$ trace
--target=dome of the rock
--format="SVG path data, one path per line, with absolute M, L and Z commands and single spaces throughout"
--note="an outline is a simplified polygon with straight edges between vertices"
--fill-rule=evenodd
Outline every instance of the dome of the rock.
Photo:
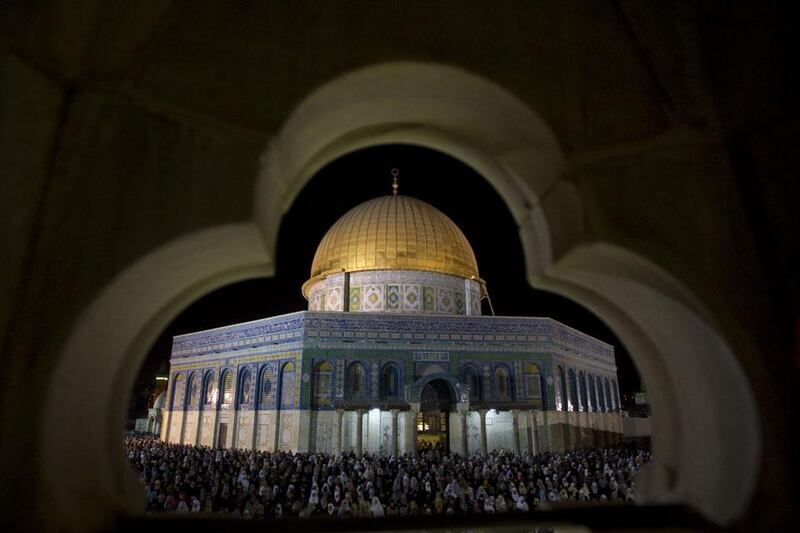
M 382 270 L 412 270 L 443 273 L 462 278 L 478 279 L 478 268 L 474 253 L 467 239 L 454 222 L 440 211 L 426 202 L 403 195 L 389 195 L 370 200 L 355 207 L 342 216 L 329 230 L 323 238 L 316 252 L 311 269 L 311 278 L 304 286 L 304 290 L 316 280 L 334 273 Z

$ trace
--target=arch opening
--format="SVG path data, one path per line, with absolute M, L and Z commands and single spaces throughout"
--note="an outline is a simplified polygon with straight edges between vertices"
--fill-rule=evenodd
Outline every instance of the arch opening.
M 338 78 L 314 93 L 295 111 L 265 156 L 257 187 L 255 223 L 210 229 L 172 242 L 138 261 L 111 283 L 80 317 L 61 353 L 43 424 L 43 480 L 55 513 L 66 527 L 98 527 L 119 511 L 136 511 L 138 488 L 118 460 L 120 448 L 115 422 L 124 408 L 126 391 L 148 346 L 168 321 L 198 296 L 237 280 L 274 274 L 273 258 L 281 217 L 313 173 L 341 155 L 368 145 L 402 142 L 434 148 L 462 160 L 480 172 L 500 192 L 519 228 L 527 280 L 534 285 L 572 299 L 606 320 L 632 354 L 647 384 L 654 412 L 656 462 L 642 481 L 644 497 L 653 502 L 685 502 L 719 524 L 729 523 L 743 511 L 752 492 L 758 470 L 759 428 L 751 390 L 732 350 L 685 288 L 661 268 L 630 251 L 602 243 L 578 244 L 582 232 L 579 200 L 570 186 L 557 180 L 561 156 L 551 133 L 527 106 L 490 82 L 457 69 L 435 65 L 388 64 L 375 66 Z M 400 94 L 383 112 L 365 114 L 354 110 L 373 94 L 385 95 L 385 79 L 405 80 L 394 84 Z M 89 371 L 112 378 L 71 398 L 72 391 L 57 385 L 75 371 Z M 76 438 L 59 420 L 66 411 L 97 427 L 97 436 Z M 420 98 L 450 93 L 467 95 L 421 115 L 414 105 Z M 504 109 L 494 124 L 486 124 L 486 108 Z M 111 323 L 112 310 L 125 308 L 128 320 Z M 548 210 L 561 206 L 569 216 L 547 218 Z M 77 472 L 65 485 L 52 472 Z M 736 462 L 741 467 L 735 472 L 719 466 Z M 596 381 L 597 399 L 602 408 L 601 381 Z M 707 383 L 696 384 L 696 375 L 708 376 Z M 562 386 L 561 403 L 568 401 Z M 86 500 L 94 505 L 87 514 Z

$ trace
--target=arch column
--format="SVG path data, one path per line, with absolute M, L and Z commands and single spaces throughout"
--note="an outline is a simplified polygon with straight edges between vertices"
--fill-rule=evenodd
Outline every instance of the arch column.
M 481 409 L 478 411 L 480 419 L 480 450 L 482 455 L 486 456 L 488 452 L 488 445 L 486 429 L 486 415 L 489 410 Z
M 342 453 L 342 443 L 343 421 L 344 410 L 340 408 L 336 408 L 336 419 L 334 449 L 335 454 L 338 455 Z
M 391 412 L 392 419 L 391 426 L 391 455 L 396 458 L 398 454 L 398 421 L 399 409 L 392 409 Z
M 457 402 L 457 408 L 458 418 L 461 428 L 460 449 L 460 453 L 465 456 L 468 455 L 468 424 L 467 419 L 469 412 L 469 402 Z
M 519 422 L 519 417 L 520 411 L 517 409 L 512 409 L 510 412 L 512 416 L 513 445 L 515 454 L 519 454 L 520 452 Z
M 538 454 L 541 450 L 538 433 L 538 424 L 537 413 L 535 409 L 530 409 L 527 413 L 529 421 L 529 450 L 531 454 Z
M 417 418 L 420 408 L 420 402 L 410 402 L 411 407 L 409 412 L 410 416 L 410 430 L 408 433 L 410 440 L 407 450 L 410 450 L 412 455 L 416 456 L 418 451 L 417 446 Z
M 544 448 L 542 451 L 553 452 L 552 435 L 550 426 L 549 415 L 549 411 L 544 408 L 541 412 L 542 416 L 543 424 L 544 443 L 542 444 Z M 538 413 L 536 415 L 538 418 Z
M 364 410 L 362 409 L 355 410 L 356 416 L 356 456 L 360 458 L 363 454 L 363 422 Z

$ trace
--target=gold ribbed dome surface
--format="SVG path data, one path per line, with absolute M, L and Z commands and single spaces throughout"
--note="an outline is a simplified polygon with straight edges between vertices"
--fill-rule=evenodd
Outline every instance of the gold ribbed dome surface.
M 430 204 L 411 197 L 400 195 L 390 195 L 373 199 L 356 206 L 345 214 L 329 229 L 318 247 L 312 264 L 311 279 L 304 285 L 304 289 L 316 278 L 339 272 L 353 272 L 373 270 L 416 270 L 443 273 L 464 278 L 478 278 L 478 269 L 474 253 L 465 236 L 452 220 Z

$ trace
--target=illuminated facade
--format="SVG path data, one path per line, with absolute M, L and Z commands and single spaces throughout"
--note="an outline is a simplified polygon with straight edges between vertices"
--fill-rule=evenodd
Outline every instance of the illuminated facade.
M 420 446 L 436 445 L 461 453 L 482 453 L 494 449 L 540 452 L 606 444 L 620 440 L 622 431 L 613 347 L 548 318 L 481 316 L 481 299 L 486 296 L 473 251 L 463 234 L 449 218 L 425 202 L 397 194 L 371 200 L 352 209 L 333 225 L 319 245 L 308 280 L 302 289 L 310 310 L 174 337 L 168 396 L 161 436 L 167 441 L 213 446 L 336 453 L 346 451 L 394 454 L 415 453 Z

